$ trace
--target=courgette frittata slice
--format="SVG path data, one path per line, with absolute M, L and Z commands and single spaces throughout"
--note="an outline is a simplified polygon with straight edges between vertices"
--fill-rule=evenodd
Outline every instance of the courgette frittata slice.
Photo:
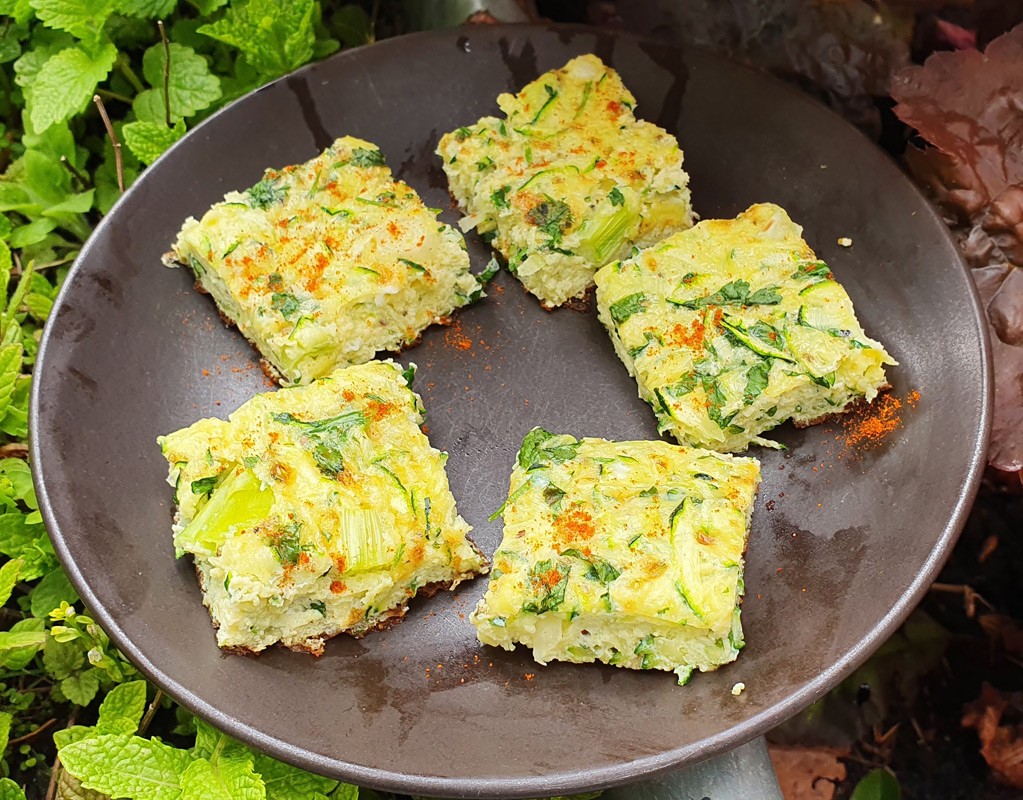
M 870 402 L 887 383 L 883 366 L 897 364 L 880 343 L 867 336 L 857 319 L 849 295 L 801 237 L 802 229 L 776 204 L 758 204 L 731 220 L 706 220 L 630 258 L 607 265 L 596 274 L 598 312 L 623 363 L 638 382 L 640 395 L 655 409 L 661 431 L 669 431 L 680 443 L 723 451 L 744 451 L 751 443 L 777 446 L 759 435 L 791 419 L 800 426 L 813 424 L 862 402 Z
M 511 477 L 509 498 L 503 509 L 505 535 L 494 557 L 490 586 L 471 617 L 482 643 L 512 649 L 519 642 L 531 648 L 536 661 L 603 662 L 623 668 L 673 670 L 684 684 L 694 669 L 709 671 L 734 660 L 743 644 L 739 604 L 743 591 L 743 553 L 760 474 L 758 461 L 653 441 L 617 442 L 552 434 L 538 427 L 526 435 Z
M 262 180 L 245 192 L 230 192 L 199 219 L 188 218 L 173 245 L 172 261 L 190 266 L 201 289 L 211 294 L 223 315 L 237 326 L 276 371 L 290 383 L 307 383 L 338 368 L 371 360 L 377 352 L 396 350 L 415 341 L 425 328 L 482 296 L 482 283 L 469 272 L 469 259 L 461 233 L 436 219 L 438 210 L 427 208 L 413 189 L 394 178 L 375 144 L 345 136 L 308 163 L 267 170 Z
M 255 653 L 275 643 L 320 654 L 324 640 L 344 631 L 359 636 L 404 614 L 407 601 L 419 591 L 453 586 L 486 570 L 485 560 L 468 537 L 470 526 L 458 515 L 445 472 L 446 454 L 432 448 L 421 428 L 423 408 L 398 365 L 386 360 L 340 370 L 309 385 L 257 395 L 231 414 L 228 421 L 206 419 L 159 439 L 178 507 L 173 536 L 178 555 L 192 554 L 221 648 Z
M 624 257 L 634 245 L 642 247 L 693 224 L 687 173 L 682 169 L 683 155 L 674 136 L 659 127 L 634 117 L 635 99 L 616 72 L 591 54 L 572 59 L 564 68 L 545 73 L 515 95 L 501 94 L 496 100 L 505 118 L 487 117 L 443 136 L 438 147 L 453 195 L 466 215 L 462 228 L 474 228 L 491 242 L 526 288 L 550 308 L 583 294 L 593 283 L 593 271 L 612 260 Z

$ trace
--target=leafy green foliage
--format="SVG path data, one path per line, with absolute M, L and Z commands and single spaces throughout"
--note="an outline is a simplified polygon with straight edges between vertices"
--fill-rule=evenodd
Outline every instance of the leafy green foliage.
M 73 714 L 95 725 L 55 726 L 53 738 L 65 765 L 55 778 L 61 800 L 107 800 L 108 796 L 293 800 L 334 796 L 356 799 L 359 790 L 307 774 L 241 747 L 200 724 L 203 738 L 215 740 L 208 753 L 176 748 L 147 734 L 150 721 L 163 732 L 174 704 L 157 698 L 90 615 L 58 563 L 38 509 L 26 447 L 29 393 L 40 333 L 72 261 L 98 221 L 136 176 L 205 116 L 263 82 L 335 50 L 346 19 L 353 45 L 373 38 L 369 17 L 360 7 L 332 7 L 327 27 L 319 0 L 21 0 L 0 0 L 0 209 L 0 469 L 0 594 L 7 622 L 0 634 L 0 752 L 8 740 L 29 739 L 2 754 L 0 800 L 42 796 L 50 779 L 53 751 L 46 735 L 33 735 L 47 719 L 66 720 Z M 97 94 L 122 146 L 119 166 L 108 131 L 92 99 Z M 257 199 L 274 203 L 280 196 L 270 183 Z M 329 426 L 312 434 L 340 435 Z M 155 22 L 163 19 L 166 40 Z
M 858 782 L 849 800 L 901 800 L 901 789 L 897 778 L 887 769 L 879 768 L 871 771 Z
M 781 302 L 782 297 L 774 287 L 764 287 L 750 293 L 750 286 L 747 281 L 741 279 L 727 283 L 715 292 L 707 296 L 683 302 L 678 305 L 694 310 L 709 307 L 728 306 L 775 305 Z

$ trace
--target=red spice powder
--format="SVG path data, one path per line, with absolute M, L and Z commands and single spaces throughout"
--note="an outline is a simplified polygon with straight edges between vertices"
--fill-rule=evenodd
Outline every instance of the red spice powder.
M 901 428 L 903 424 L 902 416 L 903 402 L 893 394 L 885 393 L 869 406 L 863 414 L 848 418 L 844 424 L 843 437 L 845 446 L 866 449 L 878 446 L 888 435 Z M 918 399 L 920 394 L 914 391 L 915 398 L 911 401 L 907 400 L 913 406 Z
M 557 517 L 554 522 L 555 536 L 559 542 L 569 543 L 589 540 L 596 534 L 592 516 L 588 513 L 578 508 L 573 508 Z
M 463 333 L 460 321 L 456 320 L 450 325 L 445 333 L 445 341 L 447 344 L 464 351 L 470 350 L 473 346 L 473 340 Z

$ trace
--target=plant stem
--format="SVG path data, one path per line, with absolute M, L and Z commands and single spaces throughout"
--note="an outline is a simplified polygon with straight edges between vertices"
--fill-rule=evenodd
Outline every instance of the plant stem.
M 125 95 L 101 88 L 98 88 L 95 92 L 105 99 L 118 101 L 129 105 L 133 102 L 131 98 Z
M 169 46 L 169 42 L 165 30 L 164 24 L 162 20 L 158 20 L 157 24 L 164 47 L 165 55 L 165 60 L 163 70 L 163 87 L 165 114 L 165 121 L 168 128 L 172 128 L 169 92 L 170 60 L 171 56 Z
M 51 718 L 37 727 L 32 731 L 22 736 L 12 739 L 8 743 L 8 747 L 29 741 L 53 726 L 57 722 L 57 718 Z
M 115 159 L 116 174 L 120 193 L 123 194 L 125 190 L 124 180 L 123 163 L 120 143 L 106 110 L 101 97 L 97 94 L 93 96 L 93 100 L 97 107 L 113 147 Z
M 118 56 L 116 64 L 118 68 L 131 85 L 137 92 L 141 92 L 145 91 L 145 86 L 131 67 L 129 60 L 123 53 Z
M 148 728 L 164 696 L 162 690 L 157 689 L 153 699 L 140 723 L 138 731 L 138 735 L 143 736 Z
M 90 188 L 90 183 L 88 177 L 75 167 L 66 156 L 62 155 L 60 161 L 63 167 L 68 170 L 73 177 L 79 184 L 82 190 Z

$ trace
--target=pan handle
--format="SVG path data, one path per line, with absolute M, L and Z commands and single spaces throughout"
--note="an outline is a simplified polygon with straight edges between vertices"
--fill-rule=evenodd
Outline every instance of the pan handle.
M 729 800 L 783 800 L 764 737 L 760 737 L 731 751 L 679 771 L 651 780 L 607 790 L 601 796 L 601 800 Z

